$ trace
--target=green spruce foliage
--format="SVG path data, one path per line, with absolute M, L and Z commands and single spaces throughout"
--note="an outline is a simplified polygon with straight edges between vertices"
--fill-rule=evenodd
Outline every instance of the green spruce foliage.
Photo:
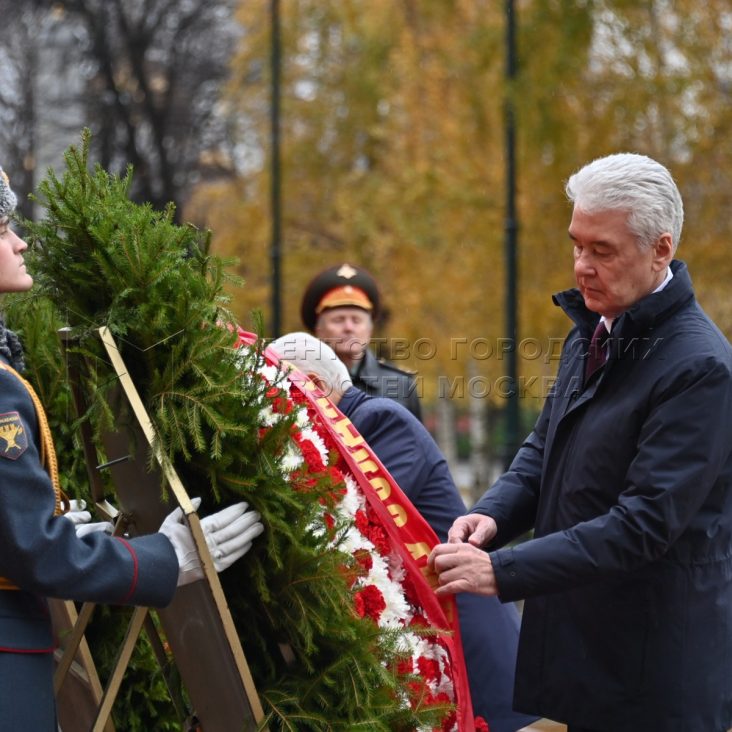
M 37 199 L 45 213 L 40 222 L 25 222 L 31 244 L 29 267 L 36 281 L 32 308 L 25 295 L 13 307 L 11 324 L 28 340 L 30 376 L 46 398 L 51 423 L 64 442 L 58 458 L 71 494 L 81 495 L 84 476 L 69 417 L 70 402 L 54 328 L 60 323 L 70 327 L 85 360 L 92 365 L 85 388 L 94 399 L 86 416 L 98 435 L 112 417 L 110 389 L 115 377 L 103 355 L 96 328 L 107 325 L 122 350 L 122 355 L 156 428 L 159 445 L 173 462 L 191 494 L 204 497 L 202 512 L 234 500 L 245 500 L 261 513 L 266 530 L 246 557 L 221 576 L 270 730 L 409 730 L 433 726 L 445 709 L 405 709 L 397 702 L 403 681 L 393 673 L 396 640 L 355 614 L 344 572 L 350 558 L 327 546 L 327 535 L 315 536 L 308 528 L 320 517 L 333 487 L 324 479 L 302 491 L 279 470 L 278 458 L 289 438 L 290 424 L 283 419 L 261 440 L 258 419 L 269 386 L 255 374 L 262 357 L 254 348 L 244 356 L 232 350 L 232 319 L 224 292 L 228 264 L 208 253 L 209 233 L 173 223 L 172 208 L 162 212 L 130 202 L 128 194 L 132 171 L 120 178 L 88 164 L 89 135 L 85 132 L 80 148 L 71 147 L 65 156 L 66 170 L 60 178 L 51 171 L 39 187 Z M 126 728 L 123 714 L 117 729 L 144 729 L 144 721 Z M 282 647 L 288 648 L 295 661 L 286 662 Z M 151 718 L 149 730 L 161 721 Z

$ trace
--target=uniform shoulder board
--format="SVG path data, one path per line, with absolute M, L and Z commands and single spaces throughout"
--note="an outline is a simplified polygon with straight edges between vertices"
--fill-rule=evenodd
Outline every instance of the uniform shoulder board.
M 409 376 L 417 376 L 417 370 L 412 370 L 400 368 L 388 361 L 382 358 L 378 358 L 377 360 L 380 366 L 396 372 L 402 374 Z

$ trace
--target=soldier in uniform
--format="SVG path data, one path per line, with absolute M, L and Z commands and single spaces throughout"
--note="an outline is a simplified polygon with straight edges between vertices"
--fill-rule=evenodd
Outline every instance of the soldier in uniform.
M 112 527 L 104 522 L 90 525 L 91 514 L 80 509 L 69 511 L 69 502 L 60 488 L 55 452 L 45 412 L 34 390 L 20 374 L 23 369 L 23 350 L 17 336 L 0 320 L 0 717 L 3 729 L 39 732 L 57 732 L 53 679 L 54 640 L 47 601 L 49 597 L 114 604 L 166 607 L 177 587 L 203 577 L 198 554 L 180 508 L 167 517 L 157 533 L 133 538 L 110 535 Z M 240 502 L 201 520 L 216 570 L 225 569 L 250 548 L 252 539 L 263 530 L 259 515 Z M 34 281 L 26 271 L 23 255 L 28 246 L 10 227 L 10 217 L 17 203 L 6 176 L 0 167 L 0 293 L 29 291 Z
M 305 326 L 319 338 L 329 344 L 348 368 L 354 386 L 370 395 L 390 398 L 400 403 L 421 420 L 421 410 L 417 383 L 414 373 L 400 369 L 393 364 L 376 356 L 369 346 L 375 321 L 380 314 L 380 297 L 377 283 L 371 274 L 362 268 L 345 263 L 328 268 L 314 277 L 305 290 L 301 306 L 301 317 Z

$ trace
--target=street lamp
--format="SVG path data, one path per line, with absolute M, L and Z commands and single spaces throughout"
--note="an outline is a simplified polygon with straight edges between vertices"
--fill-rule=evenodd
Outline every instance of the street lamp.
M 516 178 L 515 141 L 514 81 L 517 74 L 517 58 L 515 36 L 515 17 L 513 0 L 506 0 L 505 6 L 506 24 L 506 90 L 504 100 L 505 149 L 506 195 L 505 232 L 506 285 L 505 316 L 505 329 L 509 344 L 507 360 L 508 393 L 506 407 L 506 428 L 504 450 L 504 460 L 506 469 L 518 448 L 519 434 L 519 411 L 517 369 L 517 287 L 518 274 L 517 253 L 518 225 L 515 198 Z
M 271 0 L 270 8 L 271 24 L 271 213 L 272 221 L 271 244 L 271 271 L 272 275 L 271 298 L 272 317 L 271 328 L 272 338 L 281 334 L 281 201 L 280 114 L 281 39 L 280 27 L 279 0 Z

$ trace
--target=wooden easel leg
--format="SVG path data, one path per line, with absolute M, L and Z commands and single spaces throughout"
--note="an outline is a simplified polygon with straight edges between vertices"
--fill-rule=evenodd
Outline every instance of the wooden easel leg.
M 124 642 L 120 649 L 114 668 L 101 702 L 96 720 L 93 727 L 93 732 L 104 732 L 105 726 L 111 715 L 112 708 L 120 687 L 126 670 L 148 613 L 148 608 L 138 607 L 134 609 Z

